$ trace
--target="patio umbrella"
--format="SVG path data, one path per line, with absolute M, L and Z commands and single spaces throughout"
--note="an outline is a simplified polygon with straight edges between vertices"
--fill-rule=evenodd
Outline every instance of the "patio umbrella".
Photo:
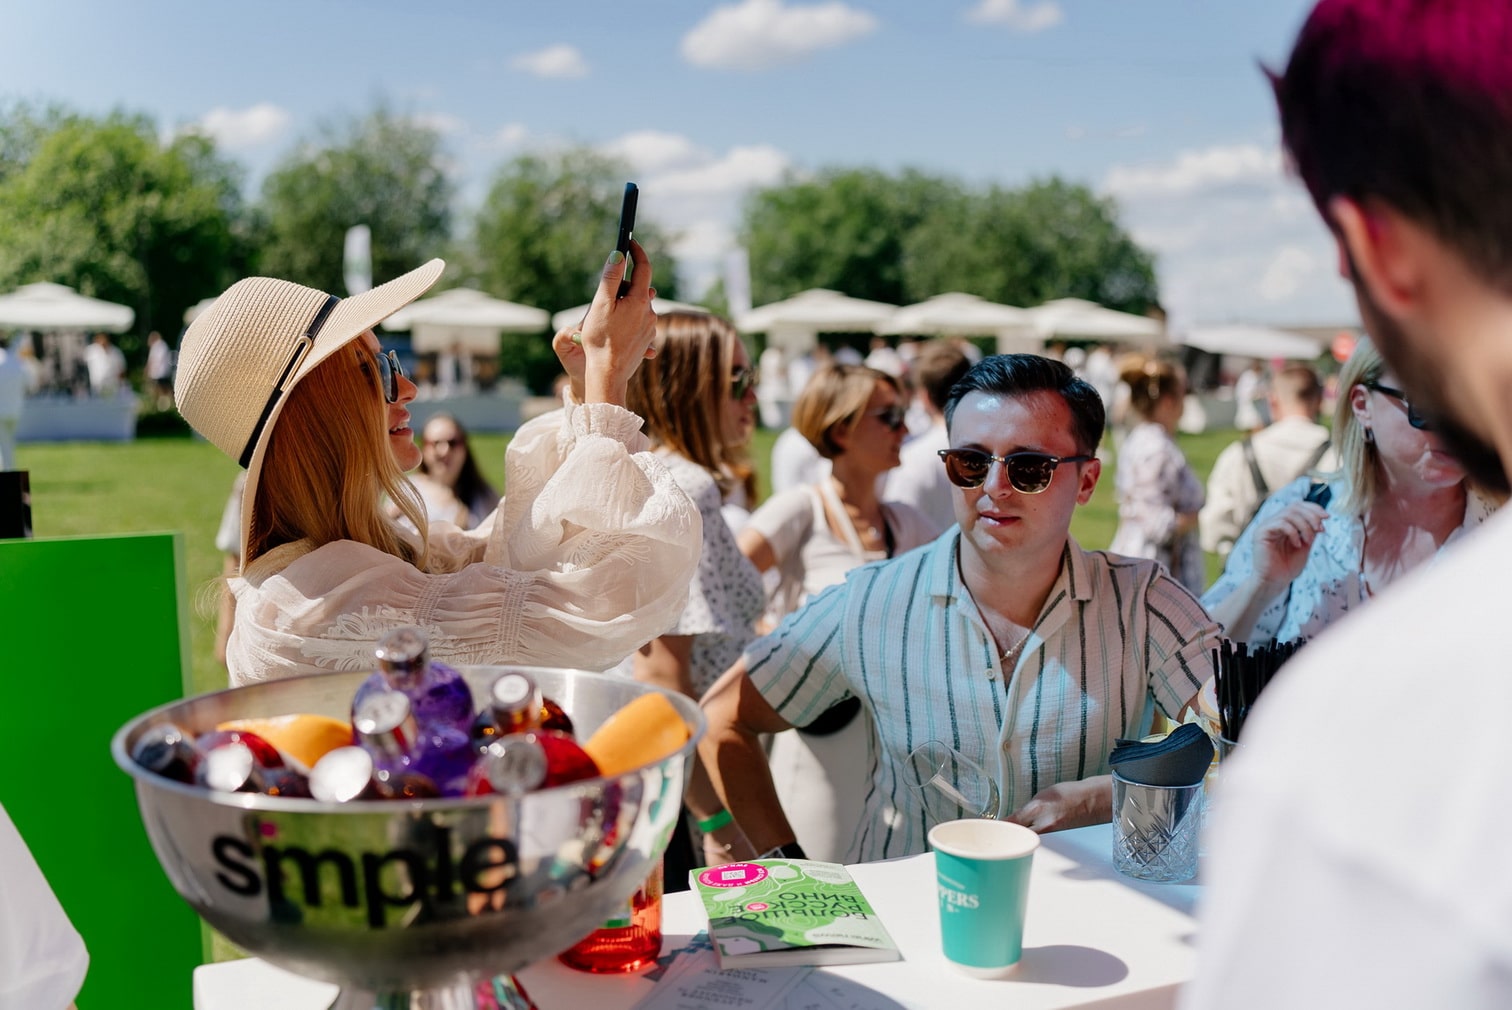
M 1164 326 L 1158 321 L 1148 317 L 1113 310 L 1083 299 L 1066 298 L 1051 301 L 1028 311 L 1035 329 L 1044 340 L 1059 339 L 1150 342 L 1164 340 Z
M 1262 359 L 1289 359 L 1309 361 L 1323 354 L 1327 340 L 1269 327 L 1233 324 L 1233 325 L 1192 326 L 1178 337 L 1181 344 L 1216 354 L 1236 355 Z
M 119 333 L 130 329 L 134 321 L 134 310 L 128 307 L 85 296 L 64 285 L 43 282 L 26 285 L 9 294 L 0 297 L 0 329 L 15 329 L 42 332 L 75 331 L 103 331 Z
M 499 348 L 499 337 L 502 332 L 538 332 L 546 329 L 550 318 L 544 310 L 502 300 L 473 289 L 457 288 L 412 303 L 390 316 L 382 324 L 385 329 L 400 331 L 412 330 L 412 347 L 416 353 L 448 350 L 458 345 L 475 354 L 496 354 Z
M 197 317 L 210 308 L 216 300 L 217 296 L 202 299 L 184 311 L 183 321 L 186 326 L 192 323 Z
M 943 336 L 995 336 L 1002 332 L 1032 328 L 1031 318 L 1025 310 L 1004 304 L 995 303 L 971 294 L 952 292 L 934 296 L 924 301 L 897 309 L 890 318 L 876 327 L 878 334 L 909 334 Z
M 552 315 L 551 321 L 554 331 L 578 326 L 591 306 L 586 303 L 559 311 Z M 656 298 L 652 301 L 652 310 L 659 314 L 675 312 L 698 313 L 709 313 L 708 309 L 702 306 L 679 302 L 668 299 Z
M 814 346 L 820 332 L 874 332 L 876 327 L 887 322 L 898 309 L 895 305 L 855 298 L 828 289 L 810 289 L 784 300 L 766 304 L 741 315 L 735 322 L 742 332 L 766 332 L 769 345 L 776 345 L 793 354 L 800 354 Z

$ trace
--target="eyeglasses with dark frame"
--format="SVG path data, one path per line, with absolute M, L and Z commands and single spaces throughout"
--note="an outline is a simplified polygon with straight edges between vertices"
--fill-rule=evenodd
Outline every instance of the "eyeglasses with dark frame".
M 1366 388 L 1399 400 L 1405 410 L 1408 422 L 1411 427 L 1418 430 L 1429 431 L 1433 430 L 1428 419 L 1416 412 L 1405 394 L 1402 390 L 1373 381 L 1368 381 L 1361 384 Z
M 733 372 L 730 380 L 731 397 L 735 400 L 742 400 L 751 389 L 759 383 L 759 371 L 749 366 L 741 366 Z
M 973 489 L 981 487 L 988 477 L 992 463 L 997 462 L 1004 466 L 1011 486 L 1021 494 L 1038 494 L 1044 492 L 1050 485 L 1060 464 L 1086 462 L 1096 458 L 1090 454 L 1061 457 L 1046 453 L 1028 450 L 998 456 L 977 449 L 957 448 L 940 450 L 938 454 L 944 462 L 948 479 L 958 487 Z
M 392 350 L 386 353 L 380 352 L 375 355 L 378 365 L 380 382 L 386 401 L 391 404 L 398 402 L 400 394 L 398 380 L 405 375 L 396 352 Z
M 906 410 L 901 404 L 895 403 L 887 407 L 873 411 L 868 411 L 865 416 L 878 418 L 890 431 L 895 432 L 901 430 L 906 424 Z

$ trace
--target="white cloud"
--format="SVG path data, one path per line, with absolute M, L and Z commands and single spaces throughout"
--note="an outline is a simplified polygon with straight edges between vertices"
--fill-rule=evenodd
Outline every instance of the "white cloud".
M 501 127 L 483 141 L 483 147 L 494 150 L 514 148 L 522 144 L 528 135 L 528 129 L 521 123 L 508 123 Z
M 1282 163 L 1279 147 L 1248 143 L 1182 151 L 1173 162 L 1155 165 L 1114 166 L 1104 185 L 1110 193 L 1121 198 L 1185 194 L 1220 185 L 1267 184 L 1282 178 Z
M 511 61 L 511 67 L 538 77 L 560 79 L 580 78 L 588 75 L 589 67 L 579 50 L 569 44 L 557 44 L 535 52 L 521 55 Z
M 464 134 L 469 131 L 466 122 L 456 116 L 446 113 L 423 113 L 410 116 L 410 121 L 418 126 L 430 129 L 443 136 Z
M 286 131 L 293 119 L 288 111 L 271 103 L 263 102 L 244 109 L 213 108 L 195 124 L 198 129 L 215 139 L 220 146 L 229 151 L 242 151 L 260 147 L 279 139 Z
M 640 208 L 644 216 L 675 237 L 672 247 L 686 292 L 697 296 L 719 276 L 725 254 L 734 246 L 741 205 L 749 191 L 778 183 L 792 165 L 786 153 L 767 145 L 735 146 L 721 153 L 704 148 L 682 135 L 656 131 L 642 131 L 625 135 L 600 146 L 606 152 L 626 161 L 641 189 Z
M 1358 319 L 1351 290 L 1333 271 L 1332 241 L 1298 182 L 1284 175 L 1279 146 L 1273 141 L 1220 144 L 1178 152 L 1163 162 L 1115 165 L 1107 171 L 1100 190 L 1118 201 L 1124 225 L 1139 243 L 1156 255 L 1162 297 L 1175 325 L 1237 321 L 1308 324 L 1348 324 Z
M 712 68 L 754 71 L 802 60 L 820 50 L 839 46 L 868 34 L 879 26 L 875 16 L 837 0 L 813 5 L 784 5 L 781 0 L 743 0 L 735 5 L 720 6 L 685 35 L 680 43 L 683 57 L 693 65 Z
M 1058 24 L 1063 20 L 1064 15 L 1059 3 L 1049 0 L 1033 3 L 1022 3 L 1018 0 L 983 0 L 964 15 L 967 20 L 978 23 L 1003 25 L 1012 30 L 1028 34 L 1045 30 Z

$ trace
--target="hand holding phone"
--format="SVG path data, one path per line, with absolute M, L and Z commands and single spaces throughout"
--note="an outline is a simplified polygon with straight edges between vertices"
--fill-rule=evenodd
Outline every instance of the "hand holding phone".
M 622 298 L 628 293 L 632 278 L 633 262 L 630 253 L 630 245 L 633 235 L 638 198 L 638 188 L 634 182 L 626 182 L 620 215 L 616 248 L 624 258 L 625 269 L 615 297 Z

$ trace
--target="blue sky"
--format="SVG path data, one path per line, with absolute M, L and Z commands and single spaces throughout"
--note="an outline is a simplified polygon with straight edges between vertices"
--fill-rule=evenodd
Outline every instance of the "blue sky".
M 693 295 L 714 277 L 732 243 L 741 197 L 752 188 L 825 166 L 914 167 L 975 182 L 1013 185 L 1057 173 L 1118 199 L 1126 227 L 1156 254 L 1163 295 L 1177 322 L 1351 323 L 1357 316 L 1347 289 L 1334 273 L 1330 241 L 1298 184 L 1282 172 L 1274 112 L 1258 63 L 1280 64 L 1309 5 L 1305 0 L 753 0 L 661 2 L 307 0 L 228 4 L 206 0 L 57 0 L 28 4 L 12 0 L 0 42 L 0 95 L 66 103 L 91 114 L 121 108 L 153 115 L 164 132 L 191 127 L 215 134 L 226 154 L 247 165 L 250 184 L 320 122 L 366 111 L 379 99 L 442 130 L 466 206 L 478 203 L 496 167 L 522 151 L 584 142 L 625 156 L 642 188 L 642 214 L 681 235 L 676 251 Z

